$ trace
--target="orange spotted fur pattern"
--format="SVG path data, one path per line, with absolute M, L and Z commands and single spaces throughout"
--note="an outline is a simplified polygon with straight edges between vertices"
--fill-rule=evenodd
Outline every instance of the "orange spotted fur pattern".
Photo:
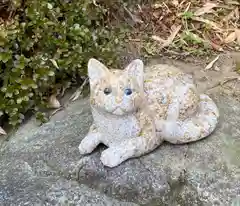
M 99 61 L 93 58 L 88 61 L 88 73 L 90 81 L 90 100 L 92 111 L 94 121 L 88 133 L 79 145 L 80 154 L 89 154 L 101 143 L 105 144 L 109 148 L 102 152 L 100 159 L 105 166 L 114 167 L 120 164 L 129 158 L 138 157 L 152 151 L 160 145 L 163 141 L 167 141 L 176 144 L 186 143 L 196 141 L 208 136 L 215 130 L 219 117 L 219 112 L 217 106 L 210 97 L 205 94 L 199 94 L 191 77 L 185 74 L 176 67 L 163 64 L 158 64 L 144 68 L 144 64 L 141 60 L 137 59 L 133 61 L 123 70 L 110 70 Z

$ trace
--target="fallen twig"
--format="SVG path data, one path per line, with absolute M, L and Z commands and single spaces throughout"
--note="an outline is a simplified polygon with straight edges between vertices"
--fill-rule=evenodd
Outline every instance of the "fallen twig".
M 88 82 L 89 78 L 86 78 L 83 83 L 74 93 L 70 98 L 69 100 L 73 101 L 72 102 L 78 99 L 80 96 L 82 92 L 84 87 Z
M 219 55 L 211 61 L 205 68 L 204 70 L 208 70 L 212 68 L 215 62 L 219 59 Z
M 240 81 L 240 76 L 234 76 L 232 77 L 228 77 L 224 80 L 220 81 L 216 84 L 207 90 L 215 89 L 213 88 L 215 88 L 219 86 L 222 86 L 227 83 L 231 81 L 238 80 L 236 81 Z
M 161 43 L 164 43 L 166 40 L 163 39 L 158 36 L 154 35 L 153 34 L 152 39 Z
M 64 108 L 64 106 L 62 106 L 56 109 L 49 115 L 49 119 L 50 119 L 59 111 L 63 110 Z
M 219 81 L 219 85 L 223 86 L 225 84 L 231 81 L 238 80 L 236 81 L 240 81 L 240 76 L 236 76 L 238 77 L 229 77 L 226 79 L 220 82 Z

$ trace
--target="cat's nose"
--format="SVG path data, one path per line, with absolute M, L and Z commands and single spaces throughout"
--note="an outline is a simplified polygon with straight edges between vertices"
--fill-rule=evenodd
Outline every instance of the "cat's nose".
M 115 101 L 116 101 L 117 104 L 120 104 L 122 100 L 122 98 L 120 97 L 116 97 Z

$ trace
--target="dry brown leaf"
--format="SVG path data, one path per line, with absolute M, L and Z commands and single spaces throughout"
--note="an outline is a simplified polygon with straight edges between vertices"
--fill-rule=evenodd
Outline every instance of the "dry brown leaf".
M 239 18 L 239 11 L 237 6 L 235 9 L 231 11 L 228 15 L 223 18 L 222 21 L 228 22 L 229 20 L 234 19 L 238 20 Z
M 55 94 L 54 94 L 50 96 L 49 101 L 49 107 L 52 108 L 56 108 L 54 109 L 61 107 L 61 105 L 59 101 L 57 99 Z
M 223 31 L 222 30 L 219 26 L 218 27 L 216 23 L 207 19 L 205 19 L 201 17 L 193 17 L 193 20 L 201 22 L 207 24 L 213 28 L 214 29 L 219 31 Z
M 204 70 L 208 70 L 212 68 L 215 62 L 219 59 L 219 55 L 211 61 L 205 68 Z
M 209 13 L 213 11 L 211 10 L 217 6 L 217 4 L 211 2 L 207 2 L 203 7 L 198 9 L 199 10 L 196 10 L 194 14 L 196 15 L 194 16 L 200 16 L 206 13 Z
M 2 127 L 0 127 L 0 135 L 6 135 L 7 133 L 5 131 L 5 129 L 4 131 Z
M 169 36 L 167 40 L 163 40 L 159 37 L 155 36 L 152 36 L 153 39 L 156 38 L 154 39 L 160 42 L 163 43 L 160 47 L 160 49 L 161 49 L 170 45 L 173 41 L 176 36 L 180 30 L 181 29 L 181 25 L 178 26 L 173 28 L 171 35 Z
M 219 51 L 223 51 L 223 48 L 219 45 L 216 43 L 215 43 L 211 40 L 204 34 L 203 33 L 203 37 L 207 43 L 211 45 L 214 50 Z
M 224 39 L 224 43 L 228 44 L 235 41 L 236 37 L 236 32 L 234 32 L 236 31 L 232 32 Z
M 240 46 L 240 29 L 236 29 L 235 31 L 237 42 Z

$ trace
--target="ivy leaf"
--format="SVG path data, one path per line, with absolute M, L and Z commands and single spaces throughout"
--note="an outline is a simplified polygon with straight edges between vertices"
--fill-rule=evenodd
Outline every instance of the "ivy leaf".
M 48 75 L 50 76 L 54 76 L 56 74 L 52 71 L 49 71 Z
M 50 60 L 54 66 L 58 69 L 59 69 L 59 67 L 57 63 L 54 59 L 50 59 Z
M 6 52 L 2 52 L 1 54 L 0 52 L 0 61 L 4 62 L 4 63 L 8 62 L 9 59 L 11 59 L 11 53 L 9 52 L 10 53 Z

